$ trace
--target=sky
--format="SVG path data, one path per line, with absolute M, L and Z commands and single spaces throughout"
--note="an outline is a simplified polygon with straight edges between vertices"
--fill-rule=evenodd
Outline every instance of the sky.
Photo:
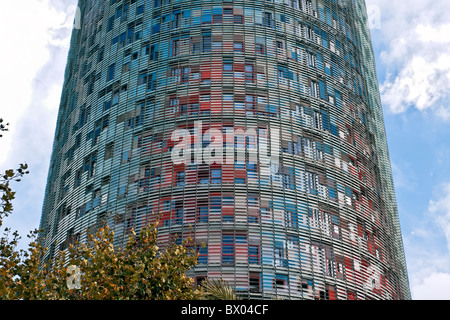
M 384 114 L 410 284 L 413 300 L 450 300 L 450 160 L 450 105 L 447 101 L 450 93 L 450 0 L 366 0 L 371 23 L 371 31 Z M 2 101 L 0 108 L 0 117 L 10 124 L 10 130 L 0 140 L 0 171 L 18 167 L 19 163 L 27 162 L 31 173 L 13 187 L 17 193 L 12 215 L 5 220 L 5 225 L 17 231 L 24 237 L 30 231 L 39 227 L 42 206 L 70 38 L 77 0 L 21 0 L 23 1 L 0 1 L 0 37 L 5 45 L 0 51 L 0 94 Z

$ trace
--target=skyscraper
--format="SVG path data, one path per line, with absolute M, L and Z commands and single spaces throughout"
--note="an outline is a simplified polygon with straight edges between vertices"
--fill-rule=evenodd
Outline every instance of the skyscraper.
M 162 245 L 189 237 L 199 254 L 198 263 L 191 273 L 197 283 L 207 278 L 224 278 L 245 298 L 329 299 L 410 299 L 410 294 L 382 112 L 364 0 L 187 0 L 79 0 L 80 20 L 73 32 L 55 137 L 41 222 L 42 237 L 51 257 L 76 239 L 86 240 L 86 228 L 98 226 L 105 219 L 115 230 L 116 242 L 119 246 L 133 227 L 137 232 L 148 222 L 160 217 L 159 238 Z

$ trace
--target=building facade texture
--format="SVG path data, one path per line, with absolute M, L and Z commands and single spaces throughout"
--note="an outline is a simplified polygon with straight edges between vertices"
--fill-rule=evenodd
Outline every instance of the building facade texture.
M 362 0 L 80 0 L 67 65 L 41 221 L 42 239 L 52 257 L 76 240 L 85 241 L 88 229 L 107 221 L 115 230 L 115 240 L 119 246 L 133 227 L 137 232 L 149 221 L 160 220 L 159 237 L 161 245 L 191 237 L 191 246 L 199 253 L 198 264 L 191 272 L 197 283 L 207 278 L 224 278 L 245 298 L 336 299 L 410 299 L 408 280 L 365 4 Z

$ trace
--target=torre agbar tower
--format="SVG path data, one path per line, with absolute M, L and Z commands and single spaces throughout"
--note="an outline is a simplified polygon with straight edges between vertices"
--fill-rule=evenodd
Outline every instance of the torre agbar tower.
M 257 299 L 411 299 L 379 93 L 364 0 L 80 0 L 67 64 L 41 221 L 41 241 L 49 248 L 48 257 L 55 255 L 76 240 L 86 241 L 88 228 L 94 229 L 105 221 L 114 229 L 116 246 L 123 244 L 132 227 L 137 233 L 149 221 L 159 220 L 159 240 L 162 248 L 170 242 L 191 238 L 191 245 L 199 254 L 198 265 L 189 272 L 197 284 L 206 279 L 222 278 L 235 288 L 241 297 Z

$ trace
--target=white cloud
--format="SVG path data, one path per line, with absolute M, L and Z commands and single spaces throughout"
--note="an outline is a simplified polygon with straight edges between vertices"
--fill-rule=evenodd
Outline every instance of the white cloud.
M 0 30 L 3 42 L 8 44 L 9 50 L 0 50 L 0 68 L 2 75 L 0 82 L 2 101 L 0 108 L 0 116 L 10 123 L 10 130 L 0 141 L 0 171 L 10 168 L 17 168 L 18 164 L 25 162 L 29 163 L 31 174 L 12 186 L 17 193 L 14 202 L 14 212 L 5 222 L 6 226 L 18 231 L 23 237 L 28 231 L 39 227 L 43 199 L 61 93 L 75 9 L 76 0 L 26 0 L 22 1 L 4 1 L 0 3 Z
M 33 103 L 32 99 L 34 83 L 40 80 L 37 76 L 39 71 L 51 57 L 50 47 L 60 46 L 67 47 L 68 41 L 57 36 L 59 30 L 72 26 L 68 21 L 66 12 L 59 11 L 52 7 L 48 0 L 26 0 L 22 1 L 2 1 L 0 5 L 0 29 L 2 41 L 5 45 L 0 52 L 0 69 L 2 73 L 0 80 L 2 103 L 0 107 L 0 116 L 11 123 L 11 132 L 1 140 L 0 164 L 6 161 L 10 155 L 16 126 L 21 117 L 27 117 L 27 111 Z M 43 90 L 48 90 L 44 86 Z
M 402 113 L 411 108 L 415 108 L 423 112 L 430 112 L 444 119 L 450 119 L 450 105 L 446 102 L 450 95 L 450 48 L 448 44 L 450 40 L 450 25 L 448 21 L 448 16 L 443 13 L 450 11 L 450 2 L 446 0 L 428 1 L 401 1 L 379 0 L 366 0 L 368 5 L 380 8 L 381 20 L 381 28 L 371 32 L 381 40 L 387 49 L 381 53 L 381 62 L 387 70 L 388 76 L 380 87 L 383 103 L 392 113 Z
M 423 280 L 423 282 L 417 285 L 412 288 L 412 294 L 415 300 L 450 300 L 450 273 L 432 273 Z
M 450 252 L 450 183 L 442 186 L 438 189 L 441 189 L 441 197 L 437 200 L 431 200 L 429 204 L 429 213 L 432 218 L 444 233 L 447 241 L 447 245 Z
M 417 26 L 416 31 L 417 35 L 419 36 L 419 40 L 423 42 L 431 42 L 446 43 L 450 42 L 450 24 L 448 24 L 442 25 L 436 28 L 430 25 L 423 25 L 421 24 Z
M 405 247 L 407 250 L 408 270 L 410 278 L 410 283 L 413 299 L 428 300 L 434 300 L 439 299 L 446 300 L 450 300 L 450 258 L 450 183 L 446 183 L 436 187 L 433 199 L 429 201 L 427 210 L 410 233 L 405 238 Z

